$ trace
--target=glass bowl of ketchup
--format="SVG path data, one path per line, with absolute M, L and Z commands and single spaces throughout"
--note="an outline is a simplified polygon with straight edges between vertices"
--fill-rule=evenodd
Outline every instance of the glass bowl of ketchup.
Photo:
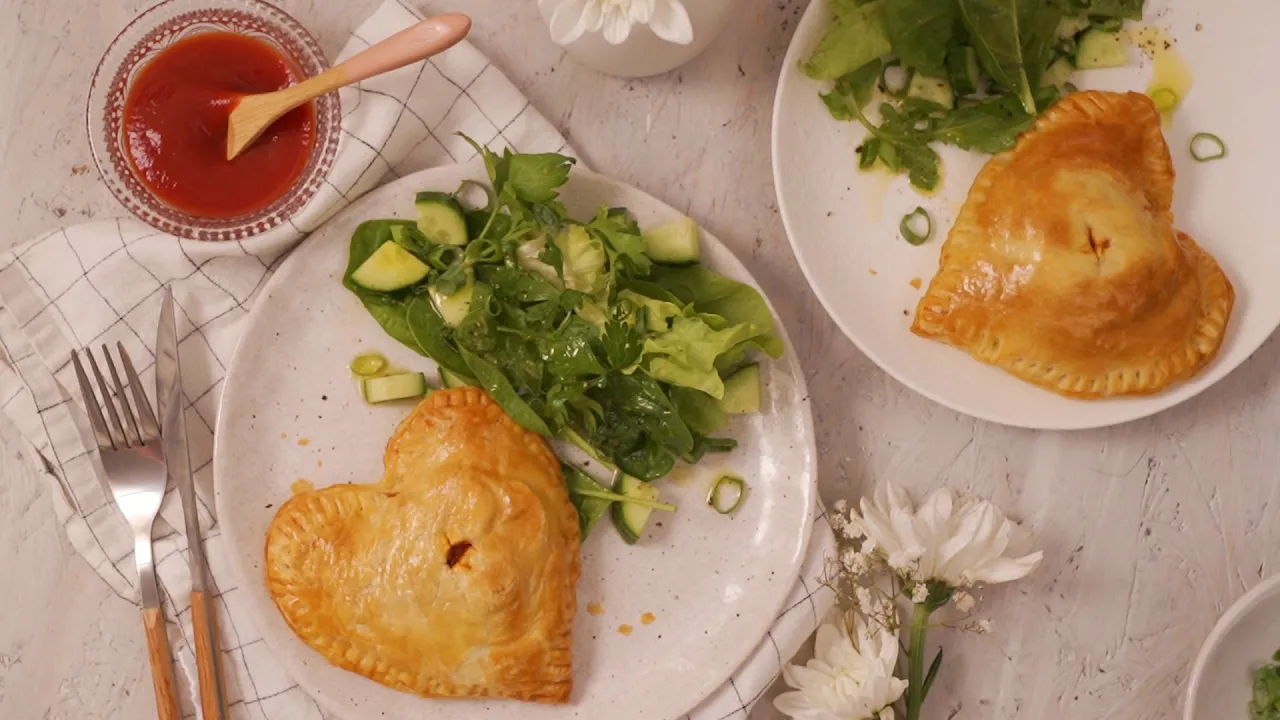
M 232 161 L 225 158 L 227 119 L 239 96 L 277 90 L 323 72 L 329 65 L 318 43 L 294 18 L 261 0 L 167 0 L 139 14 L 113 41 L 95 72 L 88 98 L 87 126 L 95 163 L 105 183 L 125 208 L 156 229 L 184 238 L 213 241 L 241 240 L 285 224 L 320 191 L 333 164 L 339 142 L 341 113 L 337 93 L 328 94 L 284 116 Z

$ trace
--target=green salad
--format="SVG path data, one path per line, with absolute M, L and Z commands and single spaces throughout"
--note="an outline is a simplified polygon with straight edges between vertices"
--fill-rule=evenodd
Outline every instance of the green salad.
M 1280 666 L 1273 664 L 1267 664 L 1254 671 L 1252 691 L 1252 696 L 1248 707 L 1250 720 L 1280 720 Z M 1272 655 L 1272 663 L 1276 663 L 1280 663 L 1280 649 Z
M 416 220 L 386 219 L 366 221 L 355 230 L 343 282 L 390 336 L 438 364 L 441 384 L 483 386 L 514 420 L 535 433 L 572 442 L 615 476 L 607 488 L 577 467 L 565 464 L 566 482 L 580 513 L 584 538 L 607 510 L 627 542 L 636 542 L 651 510 L 674 510 L 651 483 L 669 474 L 679 459 L 694 464 L 707 454 L 731 451 L 738 442 L 720 434 L 730 414 L 760 411 L 760 373 L 752 358 L 759 351 L 777 359 L 784 350 L 768 306 L 756 290 L 703 267 L 697 225 L 687 217 L 643 232 L 625 208 L 602 207 L 590 218 L 572 219 L 557 196 L 575 161 L 559 154 L 498 154 L 476 145 L 484 160 L 489 183 L 466 182 L 453 193 L 421 192 L 416 197 Z M 423 395 L 431 386 L 422 373 L 382 373 L 378 365 L 362 383 L 365 399 L 376 403 Z
M 936 188 L 940 177 L 939 156 L 930 144 L 938 142 L 992 154 L 1012 148 L 1018 135 L 1032 125 L 1036 117 L 1073 88 L 1070 82 L 1073 71 L 1127 65 L 1129 40 L 1122 23 L 1142 18 L 1143 0 L 832 0 L 835 19 L 802 69 L 810 78 L 833 81 L 833 88 L 821 96 L 832 115 L 839 121 L 858 121 L 867 128 L 868 137 L 858 150 L 858 165 L 865 170 L 880 165 L 893 172 L 907 174 L 913 186 L 926 191 Z M 874 120 L 869 109 L 878 92 L 885 97 Z M 1178 100 L 1152 96 L 1158 103 Z

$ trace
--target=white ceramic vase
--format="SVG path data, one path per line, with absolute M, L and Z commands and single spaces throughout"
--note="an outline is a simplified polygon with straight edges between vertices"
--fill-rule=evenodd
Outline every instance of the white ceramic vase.
M 683 0 L 693 29 L 693 41 L 685 46 L 660 39 L 648 26 L 634 25 L 625 41 L 617 45 L 608 43 L 600 32 L 590 32 L 566 46 L 566 50 L 576 61 L 603 73 L 626 78 L 646 77 L 668 72 L 687 63 L 702 52 L 726 26 L 731 9 L 744 7 L 750 0 Z M 549 3 L 538 3 L 545 22 L 550 23 L 551 8 Z

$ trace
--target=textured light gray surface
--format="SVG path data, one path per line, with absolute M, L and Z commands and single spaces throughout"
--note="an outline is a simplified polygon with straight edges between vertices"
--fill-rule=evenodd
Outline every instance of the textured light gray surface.
M 1047 557 L 1039 572 L 1016 586 L 989 591 L 978 609 L 996 622 L 995 635 L 957 637 L 936 631 L 949 650 L 925 718 L 1166 718 L 1178 711 L 1189 662 L 1219 613 L 1267 573 L 1280 530 L 1268 505 L 1280 486 L 1275 477 L 1280 446 L 1266 440 L 1278 421 L 1275 343 L 1198 399 L 1152 419 L 1103 431 L 1066 434 L 1012 430 L 962 418 L 908 391 L 876 368 L 837 331 L 806 287 L 777 218 L 769 161 L 769 115 L 779 64 L 804 0 L 742 0 L 743 10 L 703 56 L 676 73 L 644 81 L 618 81 L 575 66 L 544 36 L 533 0 L 414 0 L 419 7 L 469 11 L 477 20 L 474 40 L 574 144 L 593 168 L 636 185 L 695 216 L 739 255 L 771 295 L 806 365 L 819 439 L 821 488 L 827 501 L 852 496 L 875 482 L 894 478 L 918 493 L 940 482 L 986 494 L 1027 523 Z M 148 718 L 153 704 L 136 609 L 111 593 L 72 552 L 58 531 L 42 487 L 18 462 L 14 430 L 0 426 L 0 679 L 0 717 L 18 720 Z M 82 109 L 93 67 L 114 35 L 146 2 L 3 0 L 0 42 L 6 72 L 0 76 L 0 243 L 15 243 L 55 226 L 122 213 L 94 172 L 84 132 Z M 376 0 L 280 0 L 335 53 L 350 30 L 377 5 Z M 776 720 L 768 707 L 756 711 L 757 720 Z

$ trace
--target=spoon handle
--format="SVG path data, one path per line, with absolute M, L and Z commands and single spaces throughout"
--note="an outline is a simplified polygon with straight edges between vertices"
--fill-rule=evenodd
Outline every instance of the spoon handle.
M 465 38 L 471 27 L 471 18 L 462 14 L 452 13 L 428 18 L 373 45 L 331 69 L 297 86 L 299 91 L 305 90 L 307 97 L 312 98 L 371 77 L 400 68 L 444 51 Z

